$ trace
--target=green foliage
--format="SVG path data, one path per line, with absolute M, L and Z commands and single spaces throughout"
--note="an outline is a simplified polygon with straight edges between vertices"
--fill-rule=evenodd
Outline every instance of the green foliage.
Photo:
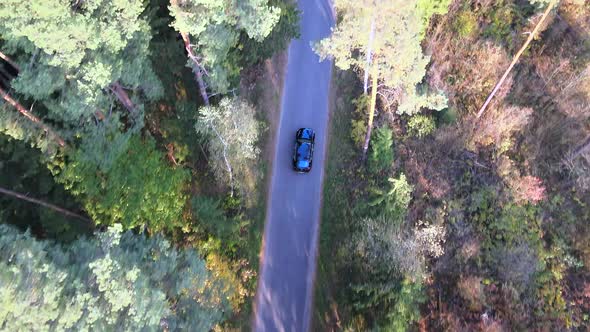
M 63 187 L 55 182 L 47 166 L 46 157 L 38 150 L 30 147 L 24 142 L 0 134 L 0 183 L 0 187 L 18 192 L 32 197 L 41 199 L 72 211 L 79 211 L 80 208 L 74 198 L 67 194 Z M 0 195 L 0 213 L 2 221 L 15 225 L 24 230 L 30 227 L 37 234 L 63 241 L 70 241 L 80 234 L 88 233 L 92 226 L 74 218 L 69 218 L 52 210 L 8 196 Z
M 393 152 L 393 131 L 386 125 L 375 130 L 371 144 L 371 149 L 369 153 L 368 163 L 369 169 L 372 173 L 380 173 L 391 168 L 394 159 Z
M 226 1 L 208 0 L 188 0 L 173 2 L 169 7 L 170 13 L 175 19 L 172 25 L 178 32 L 190 34 L 193 38 L 195 53 L 201 57 L 200 61 L 207 71 L 207 80 L 213 91 L 223 93 L 229 89 L 231 79 L 239 74 L 240 69 L 235 58 L 231 60 L 230 51 L 237 45 L 241 31 L 260 43 L 269 35 L 280 18 L 281 12 L 280 8 L 268 6 L 266 0 Z M 194 66 L 193 60 L 189 60 L 188 66 Z
M 413 115 L 419 113 L 422 109 L 437 110 L 441 110 L 447 107 L 448 98 L 442 93 L 422 92 L 418 93 L 413 90 L 409 90 L 407 94 L 400 98 L 397 111 L 398 114 L 404 114 Z
M 366 135 L 367 129 L 367 112 L 369 105 L 370 100 L 368 95 L 363 94 L 357 98 L 352 100 L 352 104 L 355 106 L 355 111 L 351 121 L 351 130 L 350 134 L 352 139 L 356 146 L 361 147 L 363 146 Z
M 275 53 L 286 49 L 290 40 L 300 36 L 299 30 L 300 14 L 295 4 L 284 0 L 268 0 L 270 6 L 280 9 L 280 16 L 278 21 L 268 36 L 261 41 L 249 37 L 247 33 L 242 32 L 240 36 L 240 40 L 237 46 L 232 49 L 232 52 L 237 52 L 240 59 L 241 66 L 246 67 L 254 65 L 261 61 L 271 57 Z
M 413 187 L 408 183 L 404 174 L 400 174 L 399 179 L 389 178 L 390 187 L 386 190 L 375 188 L 372 189 L 372 198 L 368 204 L 371 208 L 371 214 L 376 215 L 382 215 L 389 218 L 398 225 L 402 223 L 405 217 L 411 198 Z
M 421 83 L 425 75 L 430 58 L 424 55 L 420 44 L 424 36 L 424 32 L 431 15 L 446 13 L 449 0 L 389 1 L 384 3 L 367 0 L 360 1 L 346 0 L 338 0 L 333 2 L 340 19 L 331 36 L 319 42 L 314 48 L 322 60 L 330 55 L 335 58 L 335 65 L 344 70 L 353 67 L 365 71 L 369 37 L 373 21 L 375 28 L 374 37 L 370 48 L 379 71 L 380 80 L 385 86 L 401 89 L 398 113 L 403 114 L 412 114 L 424 107 L 436 109 L 440 109 L 442 105 L 446 105 L 446 97 L 439 95 L 432 95 L 416 90 L 417 86 Z
M 114 97 L 108 92 L 111 84 L 117 82 L 147 99 L 154 100 L 160 96 L 162 88 L 148 60 L 151 32 L 147 21 L 140 16 L 145 9 L 143 1 L 137 0 L 112 1 L 108 0 L 74 2 L 58 0 L 25 1 L 7 0 L 0 3 L 0 34 L 6 42 L 6 49 L 13 54 L 21 69 L 18 76 L 11 84 L 18 93 L 42 102 L 52 118 L 76 124 L 80 118 L 86 120 L 99 109 L 105 111 L 110 108 Z
M 365 311 L 370 309 L 372 314 L 377 316 L 378 330 L 393 331 L 405 331 L 414 322 L 420 318 L 419 305 L 425 301 L 425 296 L 422 284 L 425 277 L 425 261 L 423 244 L 419 242 L 419 237 L 405 234 L 399 226 L 386 219 L 364 219 L 362 223 L 360 232 L 353 237 L 353 242 L 358 261 L 358 266 L 362 267 L 362 281 L 353 285 L 353 304 L 355 309 L 359 311 Z
M 509 45 L 512 40 L 511 33 L 512 35 L 512 27 L 515 13 L 515 9 L 512 4 L 503 4 L 504 0 L 491 11 L 490 16 L 491 23 L 484 29 L 483 33 L 484 37 L 491 38 L 499 42 L 509 40 Z
M 81 201 L 87 212 L 97 224 L 110 225 L 116 223 L 122 223 L 125 229 L 148 226 L 153 231 L 173 228 L 181 224 L 182 212 L 186 199 L 184 191 L 188 181 L 188 173 L 181 169 L 175 169 L 169 166 L 163 158 L 163 153 L 157 150 L 153 139 L 149 137 L 142 140 L 138 134 L 129 139 L 128 149 L 117 157 L 107 169 L 94 162 L 98 158 L 89 158 L 86 150 L 76 150 L 71 153 L 67 164 L 57 178 L 68 190 Z
M 414 137 L 423 138 L 431 134 L 436 129 L 436 125 L 434 119 L 430 116 L 422 115 L 418 114 L 420 115 L 415 115 L 409 118 L 407 125 L 408 129 L 408 134 Z
M 224 285 L 207 270 L 205 263 L 194 250 L 177 250 L 160 236 L 149 238 L 129 232 L 122 233 L 120 224 L 93 238 L 81 238 L 65 248 L 52 242 L 35 240 L 28 233 L 23 234 L 8 226 L 0 225 L 0 323 L 4 329 L 13 331 L 24 330 L 158 330 L 162 329 L 208 331 L 224 317 L 223 312 L 229 307 Z
M 470 10 L 462 10 L 457 16 L 454 23 L 454 29 L 459 36 L 463 38 L 471 38 L 475 36 L 478 32 L 478 28 L 477 16 Z
M 480 235 L 484 238 L 482 245 L 484 251 L 483 260 L 489 268 L 495 272 L 495 276 L 504 282 L 514 285 L 520 296 L 532 297 L 540 306 L 536 314 L 542 316 L 549 314 L 566 322 L 572 319 L 567 311 L 567 306 L 562 294 L 563 290 L 562 280 L 566 269 L 565 258 L 566 249 L 562 240 L 556 238 L 551 242 L 546 242 L 543 226 L 543 212 L 540 207 L 529 204 L 523 205 L 516 205 L 512 203 L 503 204 L 495 190 L 488 188 L 483 188 L 472 195 L 472 200 L 468 210 L 472 213 L 471 217 L 478 227 Z
M 256 118 L 255 108 L 240 98 L 223 98 L 217 106 L 204 107 L 199 110 L 200 116 L 195 126 L 196 132 L 207 138 L 207 147 L 211 156 L 209 165 L 220 182 L 233 186 L 245 185 L 245 180 L 247 176 L 249 163 L 256 159 L 260 151 L 256 145 L 261 129 L 260 125 Z
M 225 242 L 228 241 L 228 242 L 237 237 L 237 233 L 239 224 L 237 221 L 227 218 L 219 200 L 204 196 L 195 196 L 192 200 L 192 206 L 194 214 L 196 217 L 200 226 L 204 227 L 208 234 L 211 234 Z
M 49 156 L 53 156 L 57 154 L 60 147 L 56 141 L 50 137 L 47 137 L 48 134 L 43 131 L 29 120 L 18 113 L 9 106 L 0 102 L 0 133 L 25 142 L 32 147 L 37 148 Z
M 423 22 L 421 36 L 424 37 L 424 33 L 427 28 L 429 24 L 430 18 L 434 15 L 443 15 L 447 13 L 452 0 L 417 0 L 417 9 L 421 18 Z
M 401 282 L 401 287 L 397 293 L 393 307 L 387 314 L 387 321 L 386 325 L 378 329 L 380 331 L 390 331 L 401 332 L 408 331 L 412 324 L 416 322 L 421 318 L 420 305 L 426 302 L 427 298 L 424 287 L 421 281 L 413 281 L 406 278 Z

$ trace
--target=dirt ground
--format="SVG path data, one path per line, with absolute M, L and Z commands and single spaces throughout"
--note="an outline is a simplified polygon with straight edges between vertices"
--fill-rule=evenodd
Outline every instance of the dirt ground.
M 281 103 L 287 64 L 287 50 L 277 54 L 260 65 L 248 71 L 243 77 L 240 83 L 240 89 L 243 96 L 256 106 L 260 117 L 264 122 L 266 126 L 263 136 L 261 138 L 261 144 L 263 159 L 266 165 L 267 179 L 271 176 L 272 162 L 274 156 L 276 135 L 280 119 Z

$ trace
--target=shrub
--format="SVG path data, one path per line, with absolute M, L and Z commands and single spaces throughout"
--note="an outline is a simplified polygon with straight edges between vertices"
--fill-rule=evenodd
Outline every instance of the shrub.
M 456 20 L 454 23 L 454 29 L 456 33 L 458 33 L 460 37 L 464 38 L 468 38 L 475 37 L 478 31 L 478 26 L 477 17 L 471 10 L 465 10 L 460 12 L 457 16 Z
M 408 129 L 408 134 L 411 136 L 421 138 L 425 137 L 432 133 L 436 128 L 435 122 L 433 118 L 429 116 L 420 114 L 411 117 L 408 121 L 407 125 Z
M 389 127 L 385 126 L 376 129 L 372 137 L 371 144 L 371 149 L 369 155 L 368 164 L 370 172 L 375 173 L 379 173 L 391 168 L 394 159 L 393 152 L 393 132 Z
M 86 158 L 83 151 L 77 150 L 71 153 L 69 162 L 57 176 L 57 180 L 68 190 L 82 202 L 87 212 L 97 224 L 108 225 L 116 223 L 122 223 L 125 229 L 147 226 L 153 230 L 169 229 L 180 225 L 182 221 L 182 211 L 186 201 L 184 190 L 189 180 L 189 174 L 185 170 L 170 167 L 164 159 L 164 153 L 157 150 L 155 142 L 150 136 L 143 140 L 137 135 L 130 138 L 128 148 L 114 160 L 108 170 L 103 170 L 90 159 Z
M 362 95 L 352 101 L 353 106 L 354 104 L 355 109 L 353 117 L 351 121 L 351 137 L 356 146 L 360 148 L 363 146 L 367 131 L 367 110 L 369 106 L 369 97 L 365 95 Z

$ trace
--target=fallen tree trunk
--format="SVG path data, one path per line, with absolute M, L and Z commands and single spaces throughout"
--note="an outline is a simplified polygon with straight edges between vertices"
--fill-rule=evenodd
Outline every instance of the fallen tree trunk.
M 530 43 L 534 38 L 553 7 L 556 5 L 557 0 L 552 0 L 547 7 L 543 15 L 524 44 L 514 57 L 511 63 L 486 100 L 483 105 L 480 109 L 477 114 L 477 119 L 479 119 L 482 115 L 491 101 L 506 79 L 513 68 L 519 60 L 521 55 L 526 49 Z
M 65 141 L 56 133 L 48 126 L 44 124 L 41 120 L 26 109 L 19 103 L 15 100 L 4 90 L 0 87 L 0 96 L 7 102 L 19 111 L 21 114 L 41 128 L 49 135 L 53 137 L 57 142 L 60 146 L 65 147 Z
M 9 57 L 4 54 L 5 53 L 0 52 L 0 59 L 2 59 L 12 66 L 16 71 L 20 71 L 19 66 Z
M 72 217 L 94 224 L 93 221 L 76 213 L 70 211 L 50 203 L 37 199 L 28 197 L 22 194 L 0 187 L 0 193 L 33 203 L 53 210 L 62 214 L 66 216 Z
M 193 69 L 197 83 L 199 87 L 200 94 L 202 98 L 205 105 L 208 106 L 210 105 L 209 100 L 207 93 L 205 84 L 202 75 L 203 69 L 201 65 L 198 60 L 197 56 L 192 49 L 189 37 L 187 33 L 181 33 L 185 45 L 185 49 L 189 57 L 195 65 Z

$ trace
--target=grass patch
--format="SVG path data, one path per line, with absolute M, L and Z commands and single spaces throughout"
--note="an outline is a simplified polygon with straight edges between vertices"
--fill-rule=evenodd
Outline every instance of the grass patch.
M 348 280 L 346 276 L 339 273 L 342 267 L 337 264 L 347 260 L 340 256 L 341 247 L 350 232 L 350 223 L 353 219 L 353 213 L 351 201 L 353 179 L 355 179 L 356 163 L 350 161 L 359 159 L 359 152 L 355 147 L 350 137 L 352 127 L 351 122 L 354 111 L 353 99 L 357 97 L 357 91 L 362 91 L 358 87 L 358 78 L 353 72 L 347 72 L 335 71 L 333 78 L 336 99 L 333 105 L 332 116 L 329 133 L 329 141 L 325 174 L 322 216 L 320 234 L 320 243 L 315 291 L 315 312 L 312 330 L 328 330 L 333 326 L 338 326 L 339 322 L 337 303 L 341 303 L 341 297 L 345 296 Z

